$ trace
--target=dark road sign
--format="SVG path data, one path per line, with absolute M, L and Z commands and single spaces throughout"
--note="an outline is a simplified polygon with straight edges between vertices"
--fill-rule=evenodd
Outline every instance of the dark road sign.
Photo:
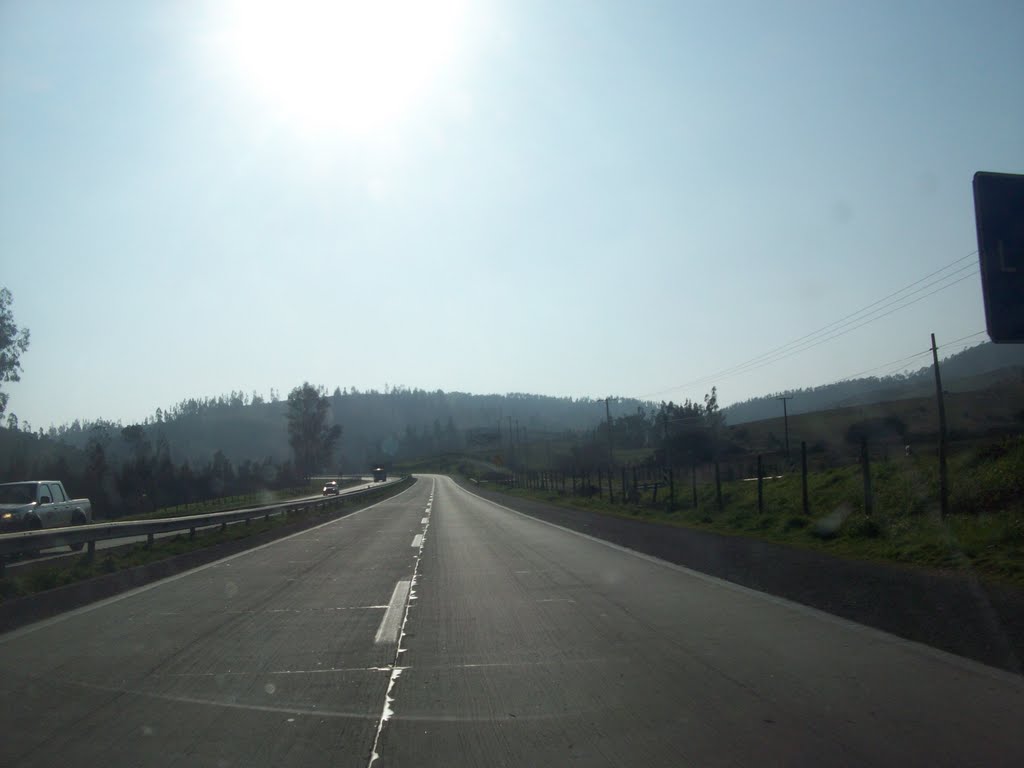
M 984 299 L 987 330 L 992 342 L 1024 343 L 1024 175 L 979 172 L 974 175 L 973 183 L 979 255 Z

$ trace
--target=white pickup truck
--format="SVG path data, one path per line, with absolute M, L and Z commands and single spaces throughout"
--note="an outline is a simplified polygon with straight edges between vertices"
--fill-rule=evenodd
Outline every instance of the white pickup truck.
M 92 522 L 91 502 L 85 498 L 69 499 L 60 481 L 42 480 L 0 484 L 0 533 L 87 524 Z

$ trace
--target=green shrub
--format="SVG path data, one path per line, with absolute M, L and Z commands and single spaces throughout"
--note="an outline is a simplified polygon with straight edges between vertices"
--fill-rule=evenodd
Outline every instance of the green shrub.
M 857 515 L 847 520 L 843 530 L 845 534 L 853 538 L 868 539 L 876 539 L 881 537 L 884 533 L 882 527 L 875 519 L 862 515 Z
M 798 516 L 790 516 L 783 521 L 782 530 L 785 532 L 789 532 L 795 530 L 805 529 L 809 525 L 810 521 L 806 518 Z

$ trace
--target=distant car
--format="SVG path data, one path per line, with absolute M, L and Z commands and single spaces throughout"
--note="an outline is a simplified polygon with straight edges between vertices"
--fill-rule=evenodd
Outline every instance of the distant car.
M 332 480 L 325 483 L 322 492 L 323 496 L 334 495 L 339 495 L 339 490 L 338 483 Z

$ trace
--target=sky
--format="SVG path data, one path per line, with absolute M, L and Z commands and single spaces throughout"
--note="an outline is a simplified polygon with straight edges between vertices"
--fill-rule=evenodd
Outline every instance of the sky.
M 284 394 L 304 381 L 363 390 L 400 386 L 463 392 L 699 399 L 714 385 L 723 404 L 762 394 L 821 384 L 868 370 L 881 374 L 921 366 L 933 331 L 945 355 L 985 339 L 971 180 L 977 170 L 1024 173 L 1024 3 L 1008 2 L 584 2 L 544 0 L 328 3 L 0 0 L 0 284 L 12 290 L 15 321 L 32 332 L 20 382 L 4 384 L 11 411 L 37 428 L 97 417 L 131 423 L 182 400 L 237 391 Z M 909 285 L 905 309 L 877 301 Z M 871 322 L 870 308 L 896 310 Z

